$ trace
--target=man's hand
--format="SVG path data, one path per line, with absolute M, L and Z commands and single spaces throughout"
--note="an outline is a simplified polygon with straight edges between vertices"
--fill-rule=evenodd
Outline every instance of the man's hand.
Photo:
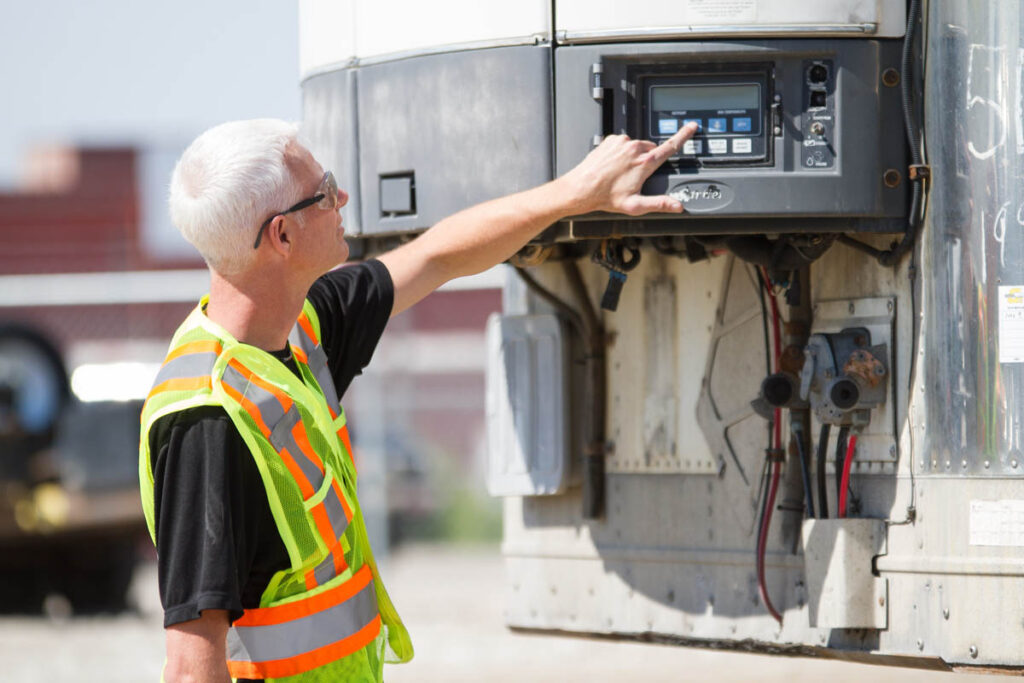
M 685 141 L 691 139 L 697 130 L 697 124 L 690 122 L 660 146 L 646 140 L 633 140 L 624 135 L 610 135 L 577 166 L 562 178 L 574 188 L 574 193 L 580 203 L 578 212 L 607 211 L 637 216 L 652 212 L 681 213 L 683 208 L 681 203 L 667 196 L 644 196 L 639 194 L 643 184 L 650 175 L 668 159 L 680 151 Z
M 679 202 L 667 196 L 643 196 L 639 194 L 645 180 L 666 160 L 678 152 L 696 131 L 696 124 L 690 124 L 661 145 L 646 141 L 637 141 L 618 135 L 609 137 L 569 173 L 542 186 L 475 206 L 444 219 L 418 238 L 379 257 L 390 273 L 394 289 L 392 315 L 401 312 L 452 278 L 480 272 L 510 257 L 540 231 L 567 216 L 602 210 L 637 215 L 653 212 L 680 213 L 684 209 Z

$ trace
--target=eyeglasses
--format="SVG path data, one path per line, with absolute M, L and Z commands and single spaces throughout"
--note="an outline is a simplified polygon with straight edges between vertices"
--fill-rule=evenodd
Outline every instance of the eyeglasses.
M 336 179 L 331 171 L 326 171 L 314 195 L 308 198 L 304 199 L 285 210 L 272 215 L 261 225 L 254 244 L 254 249 L 259 247 L 264 231 L 275 217 L 299 211 L 315 204 L 318 208 L 326 210 L 334 210 L 338 204 L 338 187 Z

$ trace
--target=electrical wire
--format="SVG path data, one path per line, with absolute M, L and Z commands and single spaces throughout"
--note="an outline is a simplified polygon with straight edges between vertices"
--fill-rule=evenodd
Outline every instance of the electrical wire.
M 838 516 L 844 519 L 847 515 L 847 495 L 849 487 L 849 480 L 857 439 L 856 432 L 849 437 L 842 474 L 840 494 L 838 502 Z
M 908 10 L 907 23 L 901 58 L 901 101 L 904 129 L 909 144 L 912 166 L 921 168 L 925 162 L 920 146 L 920 134 L 917 128 L 912 96 L 913 62 L 913 47 L 921 6 L 921 0 L 911 0 Z M 841 243 L 871 255 L 883 266 L 895 266 L 915 244 L 920 225 L 920 217 L 927 199 L 922 187 L 925 178 L 919 177 L 912 181 L 911 201 L 908 219 L 902 239 L 887 250 L 879 250 L 844 234 L 838 238 Z
M 804 447 L 802 429 L 799 429 L 795 423 L 791 429 L 792 437 L 796 444 L 801 468 L 801 472 L 805 496 L 806 515 L 810 518 L 815 518 L 816 516 L 810 477 L 810 465 Z
M 782 462 L 775 460 L 771 464 L 771 476 L 762 511 L 756 553 L 756 563 L 758 584 L 760 596 L 771 616 L 781 625 L 783 617 L 774 606 L 768 593 L 765 575 L 765 560 L 768 535 L 781 473 Z M 768 295 L 772 314 L 772 327 L 774 347 L 775 368 L 778 372 L 781 355 L 781 339 L 778 307 L 766 269 L 761 268 L 762 283 Z M 775 453 L 781 450 L 781 409 L 774 409 L 773 444 Z
M 840 495 L 841 489 L 841 475 L 844 465 L 844 449 L 846 448 L 849 431 L 849 426 L 841 426 L 836 441 L 834 461 L 835 461 L 835 481 L 837 506 Z
M 818 505 L 819 517 L 823 519 L 828 519 L 828 508 L 826 474 L 826 466 L 827 450 L 830 433 L 830 425 L 827 423 L 823 423 L 820 430 L 816 455 L 816 473 L 818 496 Z

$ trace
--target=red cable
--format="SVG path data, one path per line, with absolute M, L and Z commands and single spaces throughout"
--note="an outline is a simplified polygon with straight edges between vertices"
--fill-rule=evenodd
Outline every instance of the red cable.
M 851 467 L 855 451 L 855 447 L 857 440 L 857 434 L 852 434 L 849 438 L 843 468 L 840 492 L 838 503 L 838 515 L 841 519 L 846 517 L 847 497 Z
M 758 539 L 756 560 L 758 585 L 761 598 L 770 614 L 781 625 L 782 617 L 772 603 L 767 590 L 764 563 L 769 529 L 781 473 L 781 462 L 773 462 L 770 487 Z M 769 300 L 772 313 L 775 371 L 779 371 L 781 351 L 780 318 L 777 303 L 772 291 L 766 269 L 762 268 L 760 272 L 763 284 Z M 782 436 L 781 425 L 781 408 L 775 408 L 773 417 L 774 427 L 773 440 L 775 450 L 781 449 Z

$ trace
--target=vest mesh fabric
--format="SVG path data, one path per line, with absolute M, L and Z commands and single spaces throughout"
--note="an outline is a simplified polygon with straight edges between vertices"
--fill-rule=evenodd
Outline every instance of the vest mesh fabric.
M 381 681 L 383 661 L 400 662 L 411 660 L 413 652 L 410 638 L 386 592 L 373 559 L 355 490 L 357 477 L 350 456 L 336 431 L 335 422 L 313 371 L 299 359 L 302 381 L 268 353 L 238 342 L 204 316 L 205 298 L 174 335 L 168 357 L 194 346 L 215 342 L 222 348 L 205 382 L 199 378 L 184 389 L 156 385 L 143 410 L 140 449 L 140 476 L 144 509 L 151 534 L 155 538 L 153 511 L 153 483 L 148 440 L 150 427 L 162 416 L 198 405 L 221 405 L 231 417 L 258 466 L 281 538 L 288 550 L 291 566 L 274 575 L 260 599 L 260 608 L 301 601 L 345 583 L 365 564 L 369 565 L 382 624 L 379 635 L 372 642 L 353 653 L 296 676 L 265 680 L 296 681 Z M 322 461 L 325 478 L 321 488 L 305 497 L 290 470 L 245 405 L 223 380 L 225 370 L 230 364 L 252 372 L 252 381 L 268 385 L 292 399 L 300 417 L 300 426 L 316 456 Z M 333 478 L 350 521 L 340 538 L 325 540 L 308 512 L 321 497 Z M 306 581 L 311 570 L 330 556 L 328 543 L 340 542 L 346 566 L 324 583 L 311 588 Z M 303 312 L 319 344 L 319 322 L 312 306 L 307 300 Z

